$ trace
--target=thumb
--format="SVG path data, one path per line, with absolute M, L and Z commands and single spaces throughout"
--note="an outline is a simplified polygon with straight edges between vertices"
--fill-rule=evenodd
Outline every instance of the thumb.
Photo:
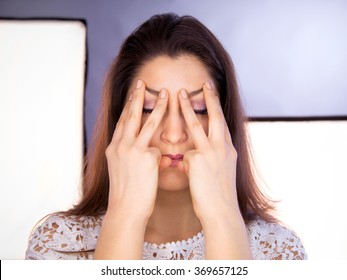
M 188 176 L 189 172 L 189 166 L 188 162 L 184 159 L 185 160 L 180 161 L 177 166 L 178 170 L 180 170 L 182 172 L 186 173 Z
M 171 164 L 171 160 L 170 158 L 165 156 L 161 156 L 159 167 L 159 171 L 164 170 L 162 169 L 168 168 Z

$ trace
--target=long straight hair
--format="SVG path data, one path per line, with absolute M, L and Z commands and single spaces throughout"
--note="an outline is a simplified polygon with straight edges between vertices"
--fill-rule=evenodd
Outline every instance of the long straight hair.
M 107 147 L 110 143 L 117 123 L 122 112 L 130 85 L 141 67 L 147 62 L 161 55 L 173 58 L 183 55 L 191 55 L 196 57 L 203 63 L 213 80 L 218 92 L 225 119 L 232 137 L 233 143 L 238 154 L 236 183 L 239 207 L 246 224 L 257 216 L 269 221 L 275 220 L 271 213 L 274 208 L 272 201 L 261 192 L 256 182 L 251 161 L 245 125 L 247 120 L 244 115 L 240 99 L 237 81 L 233 64 L 230 57 L 221 44 L 216 38 L 203 24 L 193 17 L 189 16 L 180 16 L 171 13 L 167 14 L 155 15 L 138 27 L 123 43 L 118 55 L 113 62 L 108 72 L 104 86 L 102 103 L 90 147 L 87 152 L 82 187 L 81 201 L 66 213 L 76 215 L 99 215 L 105 213 L 108 205 L 109 183 L 109 178 L 105 153 Z

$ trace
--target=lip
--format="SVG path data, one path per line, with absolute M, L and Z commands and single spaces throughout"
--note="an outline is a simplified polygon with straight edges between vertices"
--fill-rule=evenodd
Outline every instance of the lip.
M 183 160 L 184 155 L 182 154 L 166 154 L 162 155 L 165 156 L 171 159 L 171 162 L 170 167 L 177 167 L 178 163 Z
M 184 156 L 183 154 L 173 154 L 175 155 L 171 154 L 164 154 L 163 156 L 169 157 L 170 159 L 175 160 L 182 160 Z

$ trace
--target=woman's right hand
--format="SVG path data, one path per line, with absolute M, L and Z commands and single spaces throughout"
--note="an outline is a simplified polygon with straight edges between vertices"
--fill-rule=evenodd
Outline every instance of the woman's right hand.
M 129 98 L 115 129 L 112 140 L 106 151 L 108 167 L 110 186 L 109 194 L 108 211 L 117 211 L 117 209 L 125 209 L 128 215 L 139 215 L 145 218 L 149 218 L 153 211 L 157 191 L 159 167 L 161 160 L 161 153 L 158 148 L 148 147 L 154 133 L 159 125 L 167 107 L 168 94 L 165 90 L 161 90 L 154 109 L 148 117 L 141 128 L 141 123 L 144 99 L 146 89 L 143 81 L 138 80 L 134 91 Z
M 160 149 L 149 146 L 152 137 L 160 123 L 166 109 L 168 101 L 168 94 L 165 90 L 161 90 L 154 109 L 143 124 L 141 123 L 145 91 L 145 83 L 139 80 L 123 111 L 115 129 L 112 140 L 106 150 L 110 185 L 109 186 L 109 195 L 108 206 L 100 232 L 94 256 L 95 259 L 141 259 L 145 232 L 148 219 L 153 212 L 158 184 L 159 167 L 171 164 L 166 162 L 166 157 L 161 157 Z

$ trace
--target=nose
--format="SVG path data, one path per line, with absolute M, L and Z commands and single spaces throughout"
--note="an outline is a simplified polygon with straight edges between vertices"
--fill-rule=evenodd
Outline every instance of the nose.
M 178 144 L 185 142 L 188 138 L 188 136 L 186 124 L 183 116 L 180 110 L 167 110 L 167 111 L 163 117 L 162 124 L 162 131 L 160 137 L 163 142 L 173 145 Z

